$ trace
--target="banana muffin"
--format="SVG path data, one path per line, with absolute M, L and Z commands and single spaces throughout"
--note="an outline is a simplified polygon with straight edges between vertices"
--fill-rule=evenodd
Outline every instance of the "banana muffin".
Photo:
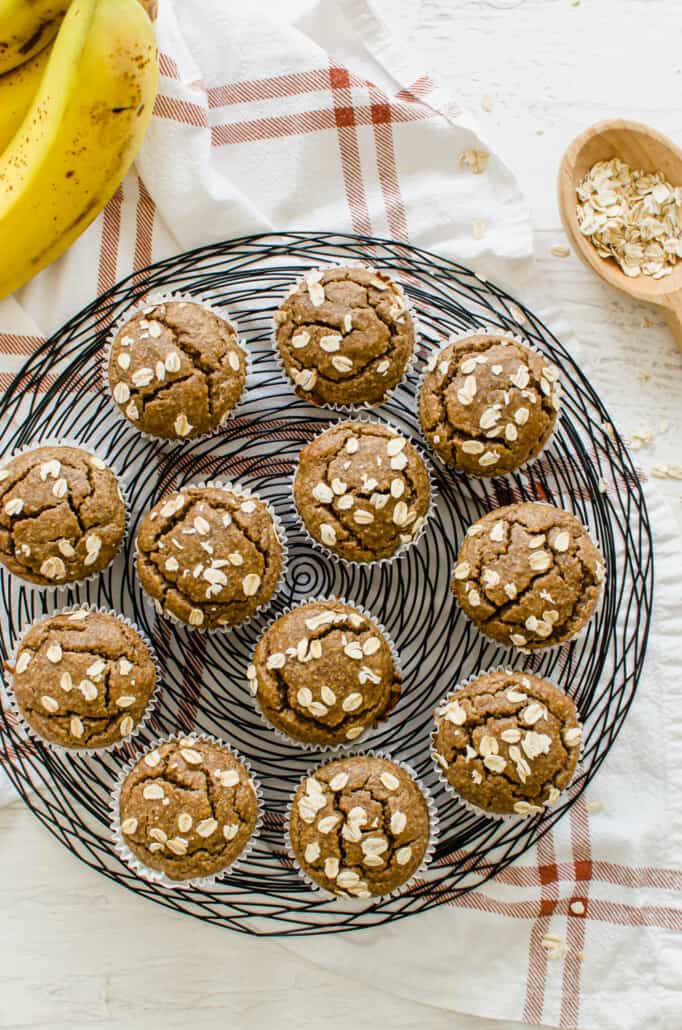
M 386 716 L 395 704 L 400 694 L 401 678 L 387 640 L 371 619 L 351 605 L 331 599 L 306 603 L 279 617 L 260 639 L 247 673 L 251 689 L 265 718 L 276 728 L 293 739 L 307 744 L 332 745 L 354 740 Z
M 403 289 L 384 272 L 360 267 L 333 267 L 320 271 L 311 271 L 294 287 L 275 313 L 275 337 L 282 363 L 299 396 L 317 405 L 352 406 L 379 405 L 403 377 L 415 345 L 415 329 Z
M 428 514 L 430 505 L 430 484 L 427 469 L 417 450 L 401 435 L 387 425 L 359 421 L 338 423 L 314 439 L 302 449 L 294 483 L 294 497 L 297 511 L 311 537 L 338 557 L 354 562 L 370 562 L 392 557 L 418 537 Z
M 233 864 L 244 851 L 257 825 L 259 806 L 254 783 L 242 761 L 227 747 L 213 742 L 188 736 L 159 744 L 140 758 L 125 778 L 121 788 L 118 809 L 121 836 L 128 848 L 143 866 L 162 873 L 172 881 L 184 881 L 217 875 Z
M 14 667 L 5 666 L 12 677 L 12 689 L 16 703 L 23 717 L 34 732 L 46 741 L 74 750 L 108 747 L 130 736 L 145 715 L 156 686 L 156 669 L 147 644 L 135 630 L 115 614 L 81 609 L 47 617 L 31 627 L 20 641 Z
M 133 315 L 115 335 L 108 356 L 108 381 L 114 401 L 125 418 L 140 431 L 162 438 L 177 440 L 199 436 L 217 429 L 234 409 L 243 391 L 246 375 L 246 354 L 239 345 L 236 331 L 230 323 L 201 303 L 170 301 L 151 305 Z
M 581 731 L 574 702 L 551 682 L 529 673 L 506 670 L 484 673 L 451 694 L 436 709 L 433 757 L 447 783 L 466 801 L 488 813 L 530 815 L 542 812 L 544 807 L 553 804 L 571 781 L 580 753 Z
M 584 527 L 573 514 L 550 504 L 524 501 L 491 511 L 468 529 L 457 558 L 451 588 L 459 604 L 483 634 L 501 643 L 526 650 L 544 648 L 568 641 L 577 635 L 595 611 L 600 595 L 605 572 L 603 558 Z
M 273 518 L 264 502 L 255 494 L 247 495 L 222 486 L 190 487 L 165 496 L 141 520 L 137 541 L 137 571 L 142 587 L 156 603 L 160 613 L 169 615 L 194 628 L 207 629 L 229 627 L 249 618 L 272 597 L 278 585 L 283 563 L 283 550 Z
M 302 872 L 324 889 L 339 896 L 364 898 L 387 895 L 409 881 L 423 863 L 429 846 L 430 822 L 426 798 L 412 776 L 400 766 L 385 758 L 361 755 L 336 760 L 319 768 L 301 783 L 295 795 L 289 814 L 289 835 L 291 847 Z
M 120 487 L 112 470 L 100 459 L 81 449 L 68 446 L 43 446 L 17 455 L 0 469 L 0 562 L 12 573 L 35 584 L 51 586 L 76 582 L 106 568 L 117 554 L 125 533 L 126 513 Z
M 559 370 L 537 353 L 513 338 L 490 333 L 479 333 L 452 341 L 430 359 L 419 395 L 419 413 L 422 430 L 430 446 L 445 463 L 459 470 L 478 476 L 498 476 L 514 471 L 540 453 L 553 432 L 560 403 Z

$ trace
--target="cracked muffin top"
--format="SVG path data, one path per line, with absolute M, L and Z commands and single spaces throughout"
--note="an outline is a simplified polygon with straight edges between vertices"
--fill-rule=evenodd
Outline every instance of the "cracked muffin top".
M 13 679 L 12 685 L 16 702 L 25 720 L 38 735 L 49 742 L 71 749 L 106 747 L 130 736 L 146 712 L 156 684 L 156 671 L 148 646 L 135 630 L 113 614 L 81 609 L 72 612 L 50 616 L 31 627 L 21 640 L 14 667 L 6 666 Z
M 551 505 L 535 502 L 523 502 L 494 510 L 469 527 L 457 558 L 452 583 L 452 590 L 460 606 L 484 634 L 502 643 L 528 650 L 548 647 L 571 640 L 591 618 L 599 599 L 605 572 L 603 559 L 586 530 L 573 514 Z
M 385 758 L 364 755 L 339 759 L 319 768 L 301 783 L 292 802 L 289 819 L 289 834 L 291 846 L 301 870 L 324 889 L 339 896 L 365 898 L 389 894 L 412 878 L 423 862 L 429 845 L 430 825 L 427 803 L 423 793 L 411 775 L 399 765 Z
M 543 812 L 543 807 L 554 803 L 572 779 L 580 751 L 581 731 L 574 702 L 551 682 L 529 673 L 506 670 L 484 673 L 449 696 L 435 711 L 436 728 L 433 739 L 433 756 L 447 782 L 467 801 L 486 812 L 527 816 Z
M 168 614 L 195 628 L 211 629 L 234 625 L 250 617 L 274 595 L 282 568 L 283 552 L 274 521 L 263 501 L 256 494 L 246 495 L 224 487 L 189 487 L 164 497 L 141 520 L 137 541 L 137 571 L 143 588 L 156 603 L 160 612 Z
M 216 875 L 234 863 L 242 853 L 254 831 L 258 818 L 258 801 L 253 782 L 242 762 L 227 748 L 215 743 L 189 736 L 162 743 L 139 759 L 125 779 L 120 792 L 119 814 L 122 837 L 129 848 L 144 866 L 164 873 L 170 880 L 179 881 Z
M 419 396 L 419 413 L 422 429 L 430 446 L 445 463 L 465 472 L 479 476 L 496 476 L 512 472 L 539 454 L 549 439 L 555 426 L 560 399 L 557 369 L 534 351 L 514 339 L 482 332 L 453 341 L 430 358 Z
M 246 379 L 246 355 L 238 343 L 237 335 L 232 325 L 202 304 L 185 301 L 170 301 L 147 307 L 133 316 L 117 333 L 109 350 L 108 379 L 114 401 L 126 419 L 140 431 L 165 439 L 186 439 L 214 431 L 228 417 L 240 398 Z
M 275 313 L 275 337 L 283 365 L 299 396 L 318 405 L 378 405 L 401 380 L 413 351 L 415 340 L 414 326 L 403 289 L 384 272 L 360 267 L 334 267 L 321 271 L 310 271 L 292 290 Z
M 396 703 L 400 692 L 401 679 L 387 640 L 371 619 L 351 605 L 333 599 L 306 603 L 281 616 L 267 630 L 257 645 L 247 677 L 262 713 L 272 725 L 295 740 L 325 746 L 355 740 L 384 717 Z
M 0 562 L 12 573 L 35 584 L 52 586 L 78 581 L 106 568 L 119 550 L 125 531 L 126 522 L 125 507 L 116 476 L 102 460 L 78 448 L 63 446 L 44 446 L 19 454 L 0 469 Z
M 339 557 L 349 561 L 370 562 L 392 557 L 419 536 L 430 507 L 430 484 L 426 466 L 417 451 L 405 438 L 390 427 L 382 424 L 358 421 L 338 423 L 314 439 L 302 449 L 294 483 L 294 497 L 297 510 L 311 536 Z

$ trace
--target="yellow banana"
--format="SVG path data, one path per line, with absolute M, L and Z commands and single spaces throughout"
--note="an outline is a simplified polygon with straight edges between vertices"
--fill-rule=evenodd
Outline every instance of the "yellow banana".
M 28 60 L 44 48 L 57 34 L 62 18 L 69 6 L 69 0 L 0 0 L 0 74 L 10 71 Z
M 43 76 L 51 51 L 47 46 L 37 55 L 15 69 L 0 76 L 0 154 L 12 139 L 23 120 L 32 103 Z
M 85 229 L 113 195 L 134 160 L 152 112 L 158 79 L 158 54 L 152 25 L 138 0 L 73 0 L 54 44 L 34 101 L 19 129 L 0 158 L 0 297 L 6 296 L 59 256 Z

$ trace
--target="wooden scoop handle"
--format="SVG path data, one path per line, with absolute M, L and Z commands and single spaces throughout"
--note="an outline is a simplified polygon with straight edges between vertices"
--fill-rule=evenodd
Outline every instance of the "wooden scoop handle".
M 663 300 L 663 311 L 665 319 L 672 334 L 679 348 L 682 350 L 682 289 L 674 292 L 666 296 Z

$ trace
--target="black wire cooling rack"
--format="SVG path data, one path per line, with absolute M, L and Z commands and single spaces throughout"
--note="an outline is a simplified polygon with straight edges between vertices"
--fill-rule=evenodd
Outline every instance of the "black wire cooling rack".
M 61 756 L 24 738 L 4 706 L 0 712 L 0 756 L 13 783 L 36 817 L 81 861 L 143 897 L 214 924 L 257 935 L 330 933 L 375 926 L 447 903 L 490 878 L 523 853 L 563 815 L 597 771 L 618 734 L 632 700 L 644 658 L 651 613 L 653 566 L 651 532 L 641 487 L 629 457 L 596 393 L 566 350 L 539 318 L 483 277 L 427 251 L 383 239 L 341 234 L 297 232 L 251 236 L 205 247 L 167 259 L 121 282 L 78 314 L 31 356 L 0 403 L 0 437 L 4 451 L 56 437 L 83 442 L 115 465 L 126 483 L 132 508 L 129 537 L 115 565 L 95 581 L 55 596 L 24 587 L 5 572 L 0 573 L 1 651 L 5 660 L 30 620 L 70 603 L 85 602 L 122 610 L 154 640 L 163 674 L 163 701 L 136 744 L 98 757 Z M 299 401 L 277 367 L 270 342 L 272 312 L 286 290 L 306 267 L 362 260 L 387 270 L 404 284 L 418 314 L 421 332 L 415 368 L 377 415 L 420 441 L 415 399 L 418 380 L 430 352 L 452 331 L 487 326 L 513 330 L 545 353 L 561 368 L 564 398 L 559 430 L 542 459 L 526 472 L 486 482 L 456 475 L 436 465 L 437 509 L 420 544 L 388 567 L 360 569 L 331 562 L 309 547 L 293 519 L 289 484 L 299 448 L 338 416 Z M 311 891 L 293 869 L 282 840 L 286 802 L 302 773 L 322 757 L 283 744 L 253 712 L 244 672 L 264 623 L 287 605 L 321 593 L 342 595 L 366 605 L 385 624 L 402 654 L 404 693 L 388 724 L 361 743 L 409 762 L 433 791 L 440 816 L 440 837 L 430 871 L 404 894 L 370 903 L 329 899 Z M 209 890 L 157 887 L 136 876 L 116 856 L 108 826 L 108 798 L 119 765 L 157 736 L 192 727 L 222 737 L 246 754 L 263 785 L 267 810 L 262 833 L 244 868 Z M 133 544 L 140 516 L 167 490 L 205 477 L 233 478 L 271 501 L 287 528 L 291 561 L 286 585 L 270 612 L 229 633 L 208 636 L 189 632 L 158 619 L 145 602 L 133 570 Z M 429 740 L 432 709 L 444 692 L 471 673 L 501 664 L 530 668 L 560 683 L 577 702 L 586 730 L 580 773 L 565 803 L 541 816 L 506 823 L 475 816 L 445 793 L 431 766 Z M 558 650 L 525 658 L 484 640 L 457 608 L 447 587 L 452 563 L 466 527 L 489 509 L 524 498 L 545 500 L 570 509 L 593 531 L 609 568 L 603 603 L 585 636 Z M 148 441 L 113 416 L 99 379 L 99 360 L 111 324 L 144 295 L 173 291 L 201 294 L 224 306 L 236 319 L 253 358 L 247 394 L 236 415 L 216 438 L 177 445 Z

